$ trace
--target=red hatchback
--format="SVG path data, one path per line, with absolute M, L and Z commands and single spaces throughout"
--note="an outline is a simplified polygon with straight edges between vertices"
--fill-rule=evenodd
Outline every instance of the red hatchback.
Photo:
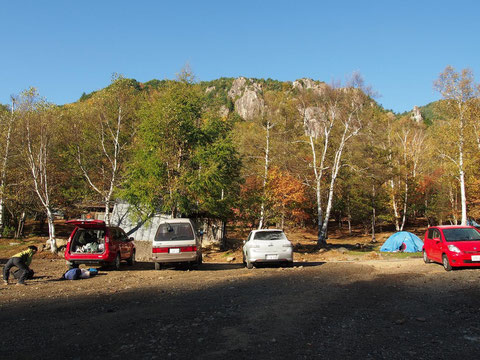
M 443 264 L 445 270 L 450 271 L 454 267 L 480 267 L 480 234 L 473 226 L 435 226 L 430 228 L 426 231 L 424 240 L 423 257 L 426 264 L 432 261 L 438 262 Z
M 66 224 L 76 225 L 70 236 L 66 247 L 65 256 L 69 268 L 77 267 L 82 264 L 110 265 L 119 270 L 121 261 L 125 260 L 129 265 L 133 265 L 135 260 L 135 247 L 133 242 L 134 238 L 129 238 L 121 228 L 112 226 L 107 227 L 104 221 L 100 220 L 69 220 Z

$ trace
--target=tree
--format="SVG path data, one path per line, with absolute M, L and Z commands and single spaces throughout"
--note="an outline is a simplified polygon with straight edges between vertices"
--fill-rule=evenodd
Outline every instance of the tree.
M 5 190 L 7 183 L 7 170 L 8 160 L 10 156 L 10 146 L 12 134 L 13 127 L 15 120 L 15 99 L 16 98 L 12 97 L 12 104 L 9 112 L 7 109 L 0 109 L 0 124 L 2 128 L 2 132 L 3 136 L 2 141 L 2 150 L 3 150 L 1 162 L 0 173 L 0 235 L 1 237 L 4 228 L 5 220 L 4 222 L 5 210 Z
M 286 220 L 290 220 L 294 224 L 302 223 L 309 216 L 304 210 L 307 199 L 305 186 L 296 178 L 291 174 L 280 171 L 276 166 L 270 170 L 269 176 L 267 192 L 269 194 L 268 198 L 272 199 L 273 206 L 272 212 L 274 212 L 274 218 L 280 226 L 283 230 Z
M 49 231 L 49 238 L 52 253 L 57 251 L 54 220 L 53 214 L 55 190 L 58 184 L 56 151 L 58 150 L 58 138 L 56 132 L 60 118 L 58 110 L 39 96 L 35 88 L 31 88 L 21 94 L 18 106 L 18 110 L 23 136 L 22 144 L 23 149 L 22 153 L 27 167 L 31 174 L 31 178 L 33 183 L 33 190 L 36 194 L 46 214 Z
M 454 153 L 446 153 L 444 145 L 440 149 L 443 157 L 447 158 L 455 164 L 457 169 L 461 198 L 461 221 L 462 225 L 467 225 L 467 203 L 465 181 L 465 158 L 466 129 L 469 124 L 468 109 L 473 103 L 475 95 L 475 85 L 472 71 L 468 69 L 463 69 L 459 74 L 452 66 L 447 66 L 434 83 L 436 90 L 440 92 L 444 100 L 441 104 L 448 119 L 451 134 L 455 134 L 452 140 L 456 148 Z
M 124 186 L 123 194 L 130 203 L 137 205 L 138 215 L 146 217 L 159 211 L 170 214 L 174 217 L 180 215 L 204 215 L 224 219 L 231 211 L 238 192 L 240 163 L 230 135 L 232 124 L 216 115 L 205 111 L 205 98 L 199 86 L 193 82 L 188 74 L 184 74 L 178 82 L 169 83 L 152 97 L 151 101 L 143 107 L 139 113 L 140 123 L 133 150 L 132 159 Z
M 91 98 L 80 103 L 78 107 L 73 109 L 74 128 L 71 153 L 90 188 L 100 196 L 105 206 L 105 214 L 104 218 L 107 226 L 110 222 L 110 207 L 113 194 L 121 180 L 121 176 L 127 157 L 127 150 L 131 143 L 136 130 L 135 113 L 139 103 L 138 94 L 131 81 L 120 76 L 114 76 L 111 85 L 103 91 L 96 94 Z
M 358 135 L 363 126 L 365 109 L 370 101 L 364 90 L 363 81 L 359 74 L 354 74 L 345 89 L 334 86 L 326 86 L 320 94 L 310 94 L 310 99 L 313 99 L 314 106 L 309 105 L 313 102 L 301 93 L 300 102 L 304 117 L 304 122 L 312 155 L 310 165 L 313 170 L 314 178 L 314 187 L 317 201 L 318 247 L 326 246 L 326 239 L 328 223 L 332 209 L 335 185 L 342 162 L 342 157 L 347 143 L 353 138 Z M 326 195 L 327 203 L 324 211 L 322 207 L 322 182 L 327 169 L 330 181 Z M 315 116 L 307 116 L 309 112 L 314 112 Z

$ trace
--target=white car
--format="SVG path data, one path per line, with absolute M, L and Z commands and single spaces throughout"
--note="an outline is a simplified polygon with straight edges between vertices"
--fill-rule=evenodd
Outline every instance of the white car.
M 284 232 L 278 229 L 263 229 L 251 231 L 246 241 L 244 241 L 243 252 L 243 261 L 249 269 L 253 268 L 254 264 L 259 263 L 284 263 L 288 266 L 293 266 L 293 245 L 287 238 Z

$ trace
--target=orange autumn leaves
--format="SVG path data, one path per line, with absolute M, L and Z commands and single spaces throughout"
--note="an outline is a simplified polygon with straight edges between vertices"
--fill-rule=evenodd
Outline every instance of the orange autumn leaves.
M 238 220 L 248 221 L 254 224 L 259 210 L 259 201 L 265 195 L 266 215 L 270 223 L 275 223 L 279 226 L 295 226 L 301 224 L 310 217 L 306 210 L 311 207 L 307 193 L 308 188 L 298 179 L 287 172 L 274 167 L 270 169 L 264 195 L 262 189 L 262 180 L 256 176 L 252 176 L 246 177 L 245 181 L 241 188 L 240 199 L 241 205 L 239 210 L 235 211 Z

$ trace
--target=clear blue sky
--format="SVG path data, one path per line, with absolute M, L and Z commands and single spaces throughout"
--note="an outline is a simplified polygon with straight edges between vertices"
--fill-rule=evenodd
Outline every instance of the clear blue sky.
M 424 105 L 439 98 L 431 85 L 446 65 L 452 65 L 458 70 L 468 67 L 479 77 L 480 2 L 460 0 L 454 1 L 387 1 L 321 1 L 260 1 L 146 1 L 100 0 L 69 1 L 0 0 L 0 32 L 1 36 L 0 77 L 0 103 L 7 104 L 11 96 L 33 85 L 49 101 L 60 104 L 76 101 L 81 95 L 107 86 L 114 72 L 143 82 L 153 79 L 173 79 L 185 64 L 189 63 L 198 80 L 243 76 L 291 81 L 304 77 L 325 81 L 343 80 L 354 71 L 359 71 L 365 79 L 381 96 L 377 100 L 386 108 L 399 112 L 409 110 L 415 105 Z

